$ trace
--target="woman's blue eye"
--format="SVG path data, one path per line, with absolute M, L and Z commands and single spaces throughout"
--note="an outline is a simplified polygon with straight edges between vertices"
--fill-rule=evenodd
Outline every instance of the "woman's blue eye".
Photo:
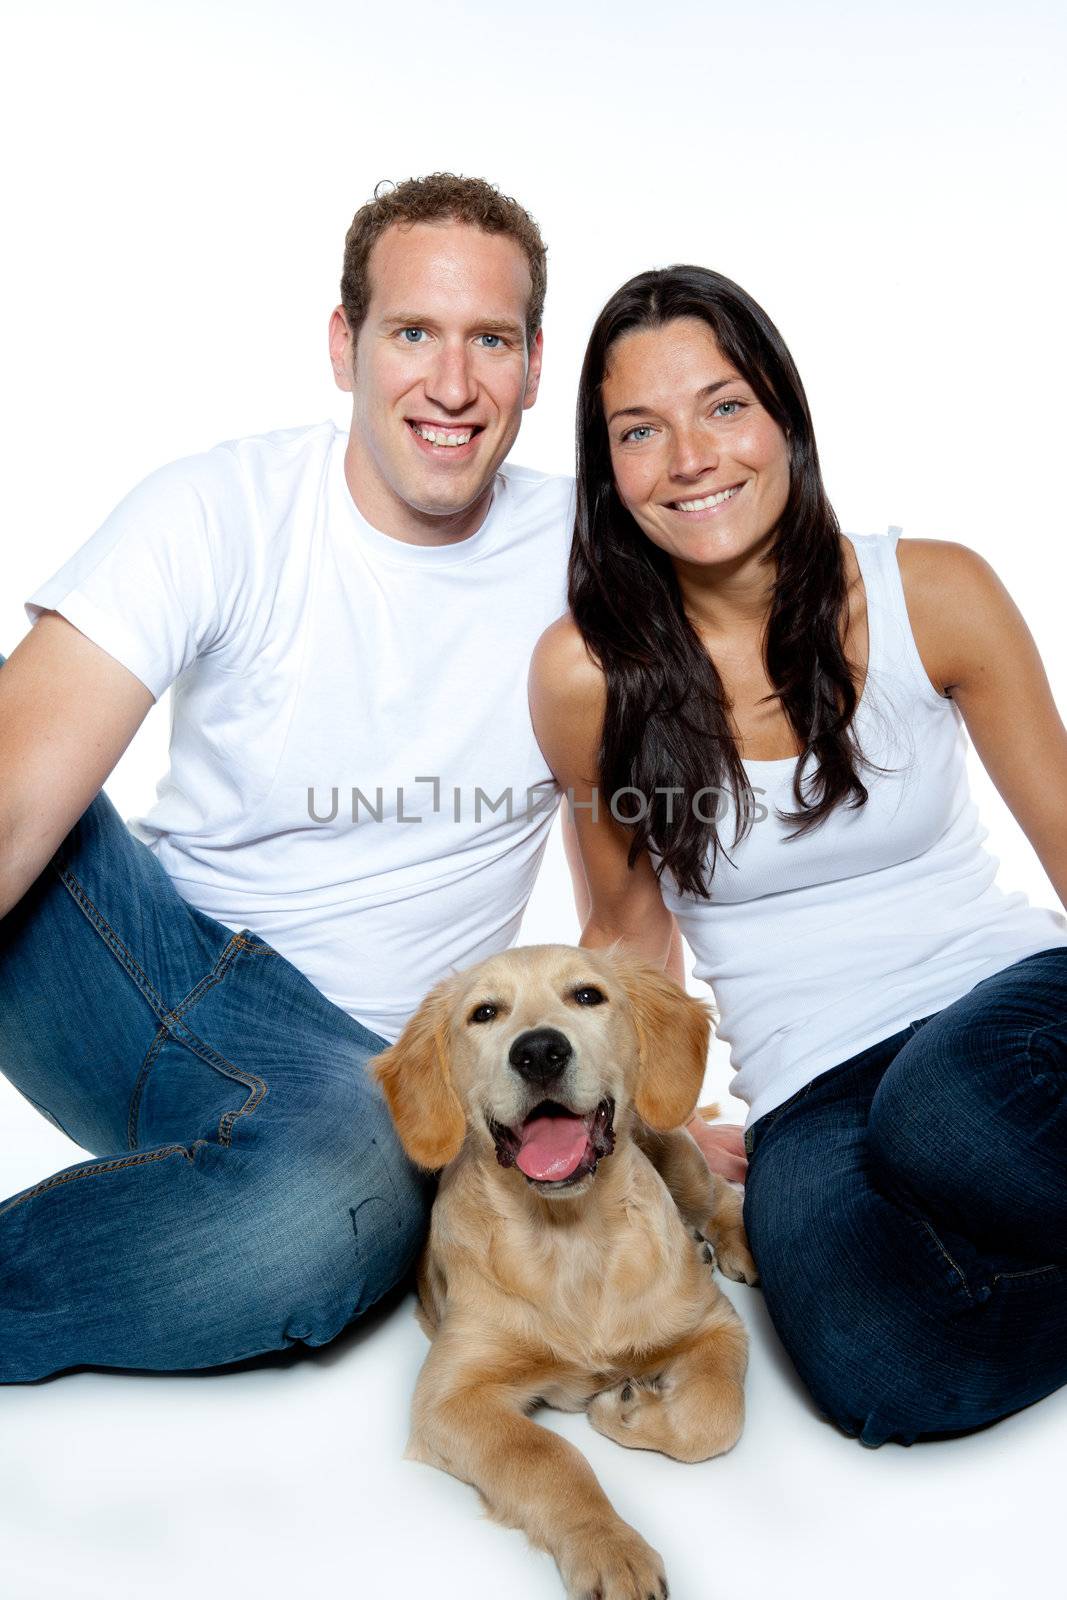
M 737 411 L 741 408 L 741 402 L 737 400 L 726 400 L 719 403 L 715 411 L 730 416 L 736 415 Z M 734 408 L 731 410 L 725 410 L 729 407 Z
M 629 430 L 622 436 L 624 442 L 628 441 L 643 442 L 641 437 L 650 435 L 652 431 L 651 427 L 647 425 L 641 425 Z

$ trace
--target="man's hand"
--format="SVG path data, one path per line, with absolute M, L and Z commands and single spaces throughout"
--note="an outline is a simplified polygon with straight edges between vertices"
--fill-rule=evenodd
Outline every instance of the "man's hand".
M 709 1168 L 732 1182 L 744 1183 L 747 1172 L 747 1158 L 744 1147 L 743 1131 L 740 1125 L 724 1123 L 709 1125 L 699 1113 L 695 1113 L 686 1127 L 703 1154 Z

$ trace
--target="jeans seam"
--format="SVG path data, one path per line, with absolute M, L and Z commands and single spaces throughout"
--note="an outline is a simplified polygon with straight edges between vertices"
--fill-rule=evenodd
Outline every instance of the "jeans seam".
M 931 1237 L 940 1253 L 949 1264 L 958 1278 L 969 1300 L 973 1302 L 973 1296 L 962 1269 L 948 1250 L 930 1223 L 924 1218 L 918 1219 Z
M 121 939 L 89 897 L 84 888 L 69 870 L 52 863 L 60 880 L 95 927 L 119 962 L 135 982 L 161 1020 L 165 1020 L 168 1010 L 163 1000 Z
M 1051 1263 L 1033 1268 L 1010 1272 L 999 1272 L 993 1275 L 991 1280 L 993 1284 L 1002 1279 L 1015 1279 L 1047 1273 L 1060 1270 L 1059 1263 Z
M 143 1062 L 130 1099 L 127 1130 L 128 1146 L 132 1151 L 138 1147 L 137 1126 L 144 1091 L 153 1065 L 165 1040 L 171 1036 L 166 1027 L 161 1027 L 157 1032 Z
M 0 1217 L 26 1201 L 61 1185 L 77 1180 L 152 1162 L 174 1154 L 180 1154 L 192 1163 L 194 1150 L 207 1141 L 197 1139 L 192 1146 L 172 1145 L 150 1152 L 105 1161 L 89 1167 L 83 1167 L 54 1175 L 29 1189 L 0 1208 Z
M 1062 1029 L 1064 1025 L 1063 1020 L 1056 1020 L 1034 1027 L 1028 1035 L 1026 1041 L 1026 1048 L 1028 1052 L 1032 1051 L 1035 1038 L 1056 1029 Z
M 199 981 L 175 1010 L 169 1009 L 126 946 L 69 869 L 59 867 L 52 863 L 61 881 L 95 926 L 113 953 L 137 984 L 164 1024 L 172 1018 L 178 1018 L 197 1001 L 204 990 L 218 981 L 219 969 L 231 963 L 233 955 L 239 949 L 255 953 L 274 952 L 271 946 L 260 944 L 254 945 L 239 933 L 234 933 L 212 970 Z
M 221 1116 L 218 1128 L 219 1143 L 225 1147 L 231 1147 L 233 1124 L 237 1119 L 254 1111 L 267 1092 L 266 1082 L 256 1075 L 243 1072 L 200 1039 L 183 1019 L 183 1014 L 195 1004 L 207 990 L 221 981 L 239 950 L 259 952 L 274 947 L 252 944 L 235 932 L 213 967 L 174 1010 L 169 1009 L 123 942 L 71 872 L 53 863 L 57 875 L 157 1013 L 161 1026 L 144 1062 L 132 1095 L 127 1124 L 127 1134 L 133 1148 L 142 1095 L 152 1063 L 165 1037 L 174 1037 L 225 1076 L 241 1083 L 250 1091 L 244 1105 Z
M 782 1114 L 790 1110 L 804 1099 L 813 1085 L 814 1080 L 810 1080 L 783 1102 L 769 1111 L 747 1130 L 744 1141 L 747 1154 L 751 1157 L 755 1154 L 755 1135 L 757 1129 L 761 1129 L 759 1140 L 760 1147 L 774 1128 Z

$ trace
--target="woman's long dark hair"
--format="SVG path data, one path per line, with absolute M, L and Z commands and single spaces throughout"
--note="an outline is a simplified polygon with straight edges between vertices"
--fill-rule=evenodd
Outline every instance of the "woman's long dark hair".
M 734 282 L 707 269 L 683 265 L 638 274 L 613 294 L 594 324 L 582 369 L 577 410 L 577 517 L 569 570 L 569 605 L 585 641 L 606 676 L 607 700 L 597 776 L 602 798 L 636 790 L 638 805 L 612 811 L 632 828 L 630 864 L 648 847 L 658 875 L 668 868 L 681 891 L 710 899 L 710 882 L 720 850 L 716 802 L 693 803 L 702 791 L 734 798 L 737 814 L 735 845 L 752 825 L 756 800 L 738 753 L 720 675 L 685 613 L 672 560 L 644 534 L 617 495 L 600 392 L 613 343 L 634 330 L 660 327 L 679 318 L 697 318 L 709 326 L 724 357 L 731 361 L 787 437 L 791 487 L 768 559 L 775 563 L 773 594 L 764 635 L 764 657 L 773 691 L 802 747 L 793 782 L 795 836 L 817 826 L 839 804 L 862 805 L 868 796 L 855 767 L 864 761 L 851 727 L 858 696 L 839 636 L 847 596 L 839 526 L 822 482 L 811 418 L 800 377 L 782 337 L 758 304 Z

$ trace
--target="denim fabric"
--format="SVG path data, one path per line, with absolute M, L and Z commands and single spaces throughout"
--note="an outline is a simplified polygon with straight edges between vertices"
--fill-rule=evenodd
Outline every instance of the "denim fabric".
M 325 1344 L 409 1273 L 424 1239 L 435 1185 L 408 1162 L 367 1062 L 387 1044 L 331 1003 L 272 947 L 247 929 L 236 934 L 184 901 L 150 851 L 131 835 L 104 794 L 99 795 L 29 891 L 0 923 L 0 1069 L 26 1098 L 93 1156 L 0 1203 L 0 1383 L 32 1380 L 74 1365 L 176 1370 L 218 1365 L 299 1342 Z
M 966 996 L 821 1075 L 750 1128 L 745 1220 L 773 1325 L 820 1409 L 845 1432 L 872 1446 L 968 1432 L 1016 1411 L 1067 1383 L 1067 950 L 1057 948 L 1029 956 L 975 986 Z

